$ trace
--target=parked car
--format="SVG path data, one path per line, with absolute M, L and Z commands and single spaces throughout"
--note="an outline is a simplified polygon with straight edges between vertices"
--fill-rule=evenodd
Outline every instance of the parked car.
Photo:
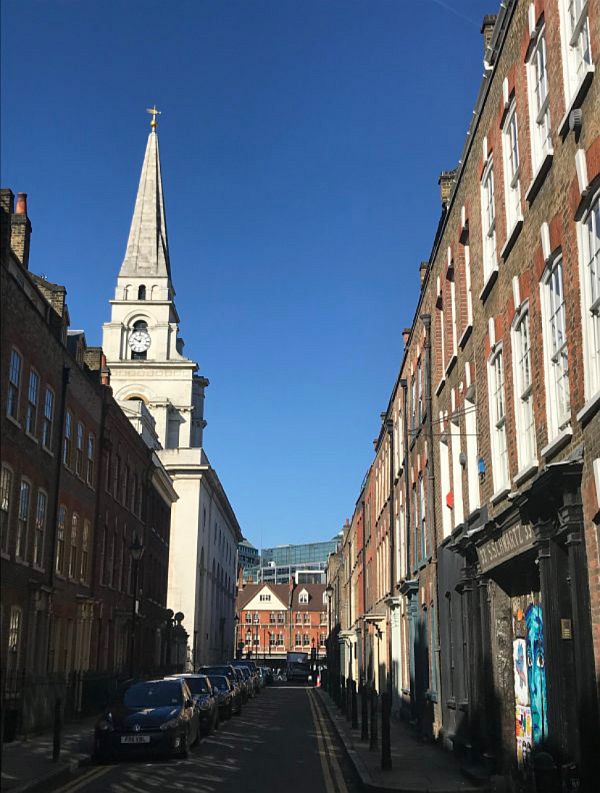
M 231 661 L 232 665 L 248 669 L 253 688 L 253 695 L 259 693 L 260 688 L 257 669 L 254 661 L 248 659 L 244 660 L 240 660 Z
M 189 673 L 177 674 L 170 679 L 180 679 L 185 680 L 191 692 L 195 704 L 198 710 L 200 730 L 205 734 L 218 729 L 220 720 L 219 713 L 218 700 L 208 676 L 203 674 Z
M 240 667 L 232 667 L 239 683 L 241 687 L 242 692 L 243 702 L 247 702 L 251 695 L 251 691 L 254 689 L 249 678 L 247 675 L 245 675 Z
M 233 687 L 226 675 L 216 675 L 210 674 L 209 679 L 217 698 L 219 713 L 220 718 L 227 719 L 231 718 L 233 711 Z
M 123 688 L 115 700 L 105 710 L 95 727 L 94 738 L 94 757 L 101 761 L 113 756 L 149 751 L 154 753 L 175 754 L 186 758 L 190 746 L 199 739 L 199 714 L 187 683 L 184 679 L 160 679 L 141 682 L 133 682 Z
M 209 676 L 214 675 L 225 675 L 231 683 L 232 689 L 232 705 L 233 713 L 240 714 L 242 710 L 242 703 L 247 700 L 245 689 L 245 683 L 234 667 L 228 664 L 223 664 L 219 665 L 203 666 L 198 672 Z
M 237 662 L 232 662 L 232 664 L 236 670 L 238 670 L 241 674 L 245 683 L 248 698 L 253 698 L 256 693 L 256 688 L 255 681 L 250 670 L 248 666 L 240 664 Z

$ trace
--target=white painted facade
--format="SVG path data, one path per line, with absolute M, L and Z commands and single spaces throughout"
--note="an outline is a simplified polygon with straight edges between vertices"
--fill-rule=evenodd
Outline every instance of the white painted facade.
M 239 525 L 223 488 L 202 447 L 204 426 L 204 390 L 210 382 L 198 373 L 198 364 L 185 356 L 171 275 L 157 133 L 154 126 L 148 140 L 125 257 L 118 275 L 114 299 L 110 301 L 112 318 L 103 327 L 103 347 L 114 395 L 140 433 L 152 446 L 149 422 L 141 401 L 151 416 L 159 445 L 157 454 L 171 477 L 178 499 L 172 507 L 167 606 L 175 612 L 184 612 L 183 624 L 188 633 L 188 667 L 234 657 L 234 623 L 237 569 L 237 544 L 242 538 Z

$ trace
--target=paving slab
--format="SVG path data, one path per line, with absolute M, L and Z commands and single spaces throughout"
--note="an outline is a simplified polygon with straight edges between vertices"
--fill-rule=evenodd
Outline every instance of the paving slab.
M 67 780 L 78 767 L 90 761 L 93 743 L 92 738 L 96 716 L 64 727 L 61 738 L 61 752 L 58 762 L 52 761 L 53 743 L 53 733 L 45 733 L 2 744 L 1 790 L 13 793 L 32 793 L 38 790 L 46 790 Z
M 391 746 L 392 768 L 384 771 L 381 767 L 380 735 L 377 751 L 370 751 L 368 741 L 360 741 L 360 729 L 352 729 L 350 723 L 323 689 L 316 689 L 320 700 L 327 712 L 365 789 L 371 793 L 389 793 L 393 792 L 408 793 L 484 793 L 488 789 L 485 782 L 478 784 L 466 779 L 456 758 L 436 744 L 420 740 L 408 725 L 401 723 L 391 722 Z

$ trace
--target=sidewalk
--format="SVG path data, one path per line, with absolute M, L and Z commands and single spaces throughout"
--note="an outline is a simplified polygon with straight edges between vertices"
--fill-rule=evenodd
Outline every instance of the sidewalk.
M 13 793 L 29 793 L 36 790 L 47 790 L 51 784 L 58 784 L 68 780 L 75 769 L 91 759 L 93 728 L 97 717 L 91 717 L 63 727 L 60 758 L 55 764 L 52 760 L 53 740 L 53 733 L 45 733 L 25 739 L 3 744 L 2 749 L 1 790 Z
M 381 729 L 379 724 L 379 739 L 377 751 L 369 751 L 369 743 L 360 740 L 360 729 L 354 730 L 327 694 L 321 689 L 315 689 L 331 719 L 360 778 L 364 788 L 371 793 L 479 793 L 484 793 L 486 788 L 469 781 L 462 775 L 457 761 L 452 755 L 436 745 L 419 741 L 410 728 L 402 723 L 391 722 L 391 742 L 392 768 L 387 771 L 381 771 Z

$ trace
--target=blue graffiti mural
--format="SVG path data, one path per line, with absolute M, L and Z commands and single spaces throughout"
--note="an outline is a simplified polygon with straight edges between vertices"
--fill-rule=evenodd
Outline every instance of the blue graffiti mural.
M 527 646 L 527 672 L 532 719 L 532 734 L 533 742 L 537 745 L 547 737 L 548 733 L 546 685 L 543 621 L 542 608 L 539 604 L 530 604 L 525 611 L 525 620 L 527 628 L 526 642 Z

